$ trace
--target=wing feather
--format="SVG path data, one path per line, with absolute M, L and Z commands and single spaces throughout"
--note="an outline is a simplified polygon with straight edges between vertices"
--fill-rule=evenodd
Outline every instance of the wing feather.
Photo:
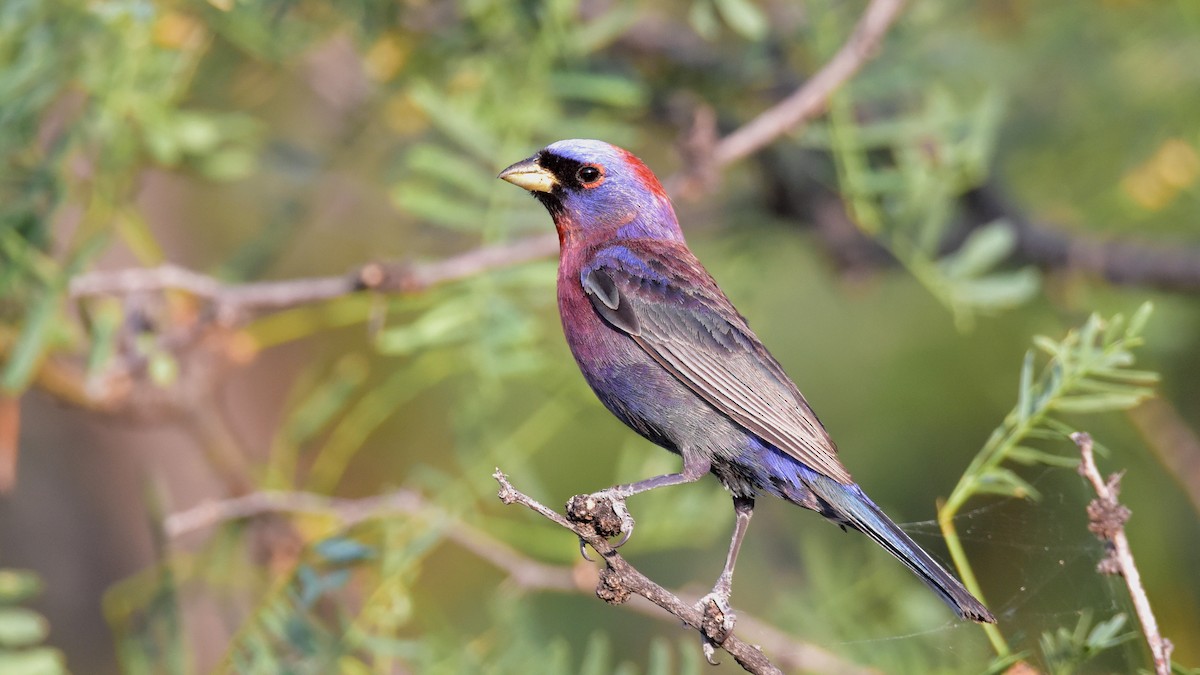
M 814 470 L 842 483 L 850 484 L 853 479 L 837 457 L 835 445 L 802 395 L 690 252 L 677 243 L 641 241 L 640 247 L 650 249 L 654 263 L 650 265 L 624 245 L 599 252 L 581 271 L 581 282 L 596 311 L 613 327 L 626 333 L 648 354 L 704 400 L 750 432 Z

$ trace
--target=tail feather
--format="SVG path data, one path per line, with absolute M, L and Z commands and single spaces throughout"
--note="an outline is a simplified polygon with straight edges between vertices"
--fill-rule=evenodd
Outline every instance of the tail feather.
M 982 623 L 996 623 L 994 615 L 957 580 L 918 545 L 889 518 L 855 485 L 845 485 L 823 476 L 810 474 L 805 481 L 819 500 L 832 511 L 826 515 L 865 534 L 882 546 L 910 569 L 962 618 Z

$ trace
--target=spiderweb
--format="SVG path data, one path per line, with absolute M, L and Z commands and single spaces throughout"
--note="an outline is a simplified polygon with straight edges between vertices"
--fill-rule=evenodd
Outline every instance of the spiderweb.
M 978 505 L 960 512 L 953 521 L 984 590 L 988 606 L 998 618 L 1003 635 L 1015 652 L 1026 652 L 1026 658 L 1045 672 L 1046 665 L 1039 645 L 1043 634 L 1063 628 L 1073 630 L 1086 615 L 1094 622 L 1108 619 L 1119 613 L 1131 614 L 1123 587 L 1096 573 L 1096 564 L 1104 554 L 1103 547 L 1087 529 L 1086 504 L 1094 496 L 1075 473 L 1058 468 L 1044 468 L 1029 481 L 1042 495 L 1038 501 L 981 497 Z M 960 639 L 958 631 L 976 631 L 972 625 L 951 618 L 940 624 L 914 632 L 884 634 L 832 643 L 852 648 L 855 653 L 869 653 L 878 649 L 896 649 L 896 643 L 914 642 L 944 668 L 950 664 L 981 663 L 973 641 Z M 901 527 L 952 571 L 953 567 L 941 552 L 945 549 L 936 519 L 901 523 Z M 1131 649 L 1114 649 L 1089 666 L 1134 673 L 1139 662 Z M 966 645 L 972 645 L 970 654 L 957 653 Z

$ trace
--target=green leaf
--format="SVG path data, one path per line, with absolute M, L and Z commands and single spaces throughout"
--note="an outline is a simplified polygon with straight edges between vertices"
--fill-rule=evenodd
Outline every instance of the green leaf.
M 992 310 L 1014 307 L 1024 303 L 1036 295 L 1040 286 L 1040 275 L 1032 268 L 1024 268 L 1009 272 L 997 273 L 982 277 L 954 281 L 952 288 L 955 298 L 977 309 Z
M 397 185 L 391 192 L 392 199 L 398 207 L 422 219 L 457 230 L 472 231 L 479 231 L 486 222 L 486 212 L 480 206 L 463 201 L 460 196 L 445 193 L 439 187 L 410 181 Z
M 688 12 L 688 23 L 698 35 L 707 40 L 714 40 L 718 37 L 720 28 L 716 14 L 711 0 L 694 0 Z
M 446 346 L 460 341 L 473 334 L 470 329 L 477 319 L 473 312 L 473 305 L 466 299 L 458 301 L 448 301 L 434 307 L 406 325 L 385 329 L 378 334 L 375 343 L 378 350 L 387 354 L 410 354 L 422 349 Z
M 166 388 L 175 383 L 178 379 L 180 370 L 178 362 L 172 354 L 166 351 L 156 349 L 151 352 L 149 356 L 147 370 L 150 380 L 159 387 Z
M 1033 396 L 1033 384 L 1034 354 L 1032 350 L 1027 350 L 1022 366 L 1019 381 L 1018 400 L 1016 408 L 1019 423 L 1024 423 L 1033 412 L 1032 402 Z
M 1019 498 L 1029 498 L 1035 500 L 1040 500 L 1040 494 L 1033 486 L 1009 469 L 1001 467 L 996 467 L 981 475 L 978 480 L 978 488 L 980 492 L 1004 495 Z
M 484 201 L 488 199 L 497 182 L 489 165 L 486 169 L 476 160 L 469 159 L 458 153 L 442 145 L 433 143 L 421 143 L 410 149 L 405 156 L 405 163 L 408 169 L 415 173 L 433 178 L 458 193 Z
M 0 650 L 0 673 L 7 675 L 67 675 L 68 673 L 63 655 L 59 650 L 47 647 L 32 648 L 15 651 L 6 651 Z
M 604 48 L 622 36 L 640 18 L 636 7 L 631 3 L 619 3 L 607 12 L 576 29 L 568 43 L 576 54 L 587 55 Z
M 1095 376 L 1117 381 L 1126 382 L 1133 384 L 1155 384 L 1161 380 L 1160 374 L 1154 371 L 1139 370 L 1122 367 L 1097 367 L 1090 370 Z
M 221 142 L 223 135 L 217 120 L 211 115 L 194 111 L 178 111 L 173 116 L 171 122 L 172 127 L 171 131 L 178 145 L 182 151 L 195 154 L 203 154 L 211 151 Z
M 1121 394 L 1148 398 L 1152 396 L 1154 392 L 1152 388 L 1134 385 L 1128 383 L 1105 381 L 1083 376 L 1076 382 L 1075 389 L 1080 392 L 1095 393 L 1108 393 Z
M 1043 335 L 1036 335 L 1031 339 L 1035 346 L 1053 358 L 1058 356 L 1061 350 L 1061 346 L 1058 341 Z
M 45 640 L 49 633 L 49 624 L 42 616 L 35 611 L 20 607 L 0 607 L 0 645 L 7 647 L 25 647 L 34 645 Z
M 620 108 L 639 108 L 645 105 L 648 93 L 640 84 L 624 76 L 600 73 L 578 72 L 556 72 L 551 77 L 551 85 L 555 94 L 562 99 L 571 100 Z
M 1077 431 L 1074 427 L 1063 422 L 1050 417 L 1044 417 L 1041 422 L 1049 431 L 1050 434 L 1057 434 L 1057 436 L 1051 436 L 1051 440 L 1056 440 L 1069 439 L 1071 435 Z M 1097 449 L 1100 447 L 1097 444 Z
M 1002 656 L 997 656 L 989 663 L 983 675 L 1001 675 L 1008 672 L 1012 666 L 1030 656 L 1030 651 L 1021 651 Z
M 282 433 L 289 443 L 299 445 L 313 438 L 331 422 L 349 403 L 369 374 L 367 360 L 360 354 L 349 354 L 340 359 L 331 373 L 323 379 L 321 385 L 313 388 L 312 392 L 289 414 Z
M 17 342 L 10 353 L 0 378 L 0 389 L 10 394 L 19 393 L 25 389 L 33 377 L 37 366 L 46 349 L 46 344 L 49 339 L 52 320 L 56 315 L 62 295 L 62 288 L 46 288 L 40 294 L 27 314 Z
M 972 231 L 960 248 L 952 254 L 944 257 L 940 263 L 944 273 L 948 276 L 958 278 L 977 277 L 992 269 L 1012 254 L 1017 242 L 1015 231 L 1007 221 L 998 220 Z
M 1097 313 L 1092 313 L 1080 331 L 1078 342 L 1078 348 L 1080 352 L 1085 354 L 1090 350 L 1094 348 L 1097 342 L 1097 336 L 1105 323 L 1101 316 Z
M 1138 393 L 1108 393 L 1104 394 L 1091 394 L 1061 397 L 1050 402 L 1050 407 L 1061 412 L 1074 413 L 1095 413 L 1108 411 L 1129 409 L 1141 403 L 1148 395 L 1142 395 Z
M 767 34 L 769 27 L 766 17 L 760 9 L 750 0 L 713 0 L 717 10 L 727 25 L 736 33 L 747 40 L 756 41 L 762 40 Z
M 655 637 L 650 644 L 650 652 L 646 669 L 646 675 L 670 675 L 674 672 L 672 668 L 670 643 L 660 637 Z
M 1108 620 L 1097 624 L 1088 635 L 1086 642 L 1088 648 L 1097 651 L 1107 649 L 1118 645 L 1135 637 L 1136 633 L 1131 631 L 1123 634 L 1118 634 L 1124 626 L 1128 617 L 1123 613 L 1119 613 Z
M 456 143 L 461 150 L 472 154 L 482 162 L 495 162 L 504 146 L 493 129 L 489 128 L 481 119 L 466 113 L 454 102 L 442 94 L 443 88 L 424 83 L 413 86 L 409 92 L 411 99 L 429 118 L 434 126 Z
M 584 651 L 582 662 L 578 671 L 578 675 L 608 675 L 612 672 L 611 655 L 611 644 L 606 632 L 596 631 L 590 635 Z
M 1141 305 L 1130 319 L 1125 334 L 1127 339 L 1131 339 L 1140 336 L 1154 310 L 1154 306 L 1152 302 L 1148 301 Z
M 1080 459 L 1076 457 L 1069 457 L 1051 453 L 1026 446 L 1015 446 L 1009 450 L 1008 456 L 1013 461 L 1025 465 L 1045 465 L 1072 468 L 1078 466 Z
M 0 603 L 9 604 L 19 603 L 36 595 L 42 590 L 42 584 L 40 578 L 36 573 L 30 571 L 13 569 L 0 569 Z
M 251 149 L 239 147 L 228 147 L 201 156 L 197 161 L 198 170 L 208 179 L 214 181 L 230 181 L 245 177 L 251 174 L 258 165 L 259 155 Z

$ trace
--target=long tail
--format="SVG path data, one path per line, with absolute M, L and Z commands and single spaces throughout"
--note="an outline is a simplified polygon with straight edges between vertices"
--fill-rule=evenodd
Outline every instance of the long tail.
M 826 516 L 866 534 L 902 562 L 947 603 L 960 617 L 983 623 L 996 623 L 993 614 L 955 578 L 922 549 L 870 500 L 857 485 L 844 485 L 824 476 L 806 471 L 805 482 L 828 510 Z

